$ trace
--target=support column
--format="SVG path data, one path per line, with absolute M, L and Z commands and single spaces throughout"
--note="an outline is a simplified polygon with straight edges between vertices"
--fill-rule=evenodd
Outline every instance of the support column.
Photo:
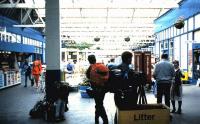
M 46 0 L 46 52 L 45 50 L 46 58 L 46 62 L 47 66 L 46 73 L 46 95 L 48 100 L 51 99 L 55 98 L 56 93 L 55 90 L 55 82 L 60 82 L 61 80 L 61 39 L 60 22 L 61 18 L 60 17 L 60 4 L 61 0 Z

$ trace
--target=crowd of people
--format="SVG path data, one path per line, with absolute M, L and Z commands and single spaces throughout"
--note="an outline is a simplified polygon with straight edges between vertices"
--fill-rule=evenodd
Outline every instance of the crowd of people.
M 157 102 L 158 104 L 162 103 L 162 98 L 164 95 L 165 101 L 165 105 L 169 107 L 170 109 L 170 100 L 172 105 L 172 109 L 171 113 L 175 113 L 180 114 L 182 113 L 182 83 L 181 78 L 185 77 L 184 76 L 181 72 L 180 68 L 179 67 L 179 62 L 176 60 L 171 63 L 168 59 L 168 54 L 162 54 L 161 56 L 161 60 L 155 64 L 155 66 L 153 70 L 153 77 L 155 81 L 157 86 L 156 91 L 157 89 Z M 91 80 L 91 72 L 92 68 L 97 62 L 95 55 L 89 55 L 88 58 L 89 66 L 85 73 L 86 74 L 85 76 L 89 79 L 91 87 L 93 90 L 93 96 L 95 103 L 95 124 L 99 124 L 99 117 L 101 117 L 103 121 L 104 124 L 108 124 L 108 119 L 105 108 L 103 103 L 105 95 L 108 90 L 104 85 L 99 86 L 95 85 L 94 80 Z M 28 78 L 32 83 L 32 87 L 35 83 L 35 87 L 38 88 L 39 86 L 39 79 L 41 75 L 42 71 L 42 64 L 40 60 L 36 59 L 31 66 L 26 60 L 23 67 L 25 71 L 25 83 L 24 87 L 27 87 L 27 82 Z M 109 69 L 117 68 L 122 70 L 121 71 L 125 74 L 122 78 L 128 78 L 129 75 L 124 73 L 127 72 L 131 69 L 133 69 L 132 64 L 132 58 L 133 56 L 131 52 L 126 51 L 121 54 L 122 63 L 118 65 L 114 64 L 114 59 L 111 59 L 106 66 Z M 67 65 L 65 67 L 67 71 L 67 74 L 74 74 L 75 70 L 75 66 L 73 62 L 69 61 Z M 116 106 L 120 106 L 120 104 L 124 104 L 120 101 L 122 96 L 119 96 L 118 92 L 113 92 L 114 94 L 114 99 Z M 133 95 L 129 96 L 125 96 L 130 98 L 126 104 L 126 105 L 131 104 L 137 104 L 137 100 L 131 98 L 134 97 L 139 97 L 136 95 Z M 132 87 L 131 91 L 134 91 L 130 94 L 137 94 L 137 90 L 135 86 L 130 86 Z M 122 83 L 126 83 L 125 82 L 121 82 L 120 87 L 122 91 L 127 86 Z M 176 109 L 175 102 L 178 101 L 178 109 Z M 129 85 L 128 82 L 127 85 Z
M 153 71 L 153 77 L 156 82 L 157 86 L 156 91 L 157 89 L 157 103 L 160 104 L 162 103 L 162 99 L 164 95 L 165 100 L 164 104 L 170 108 L 170 102 L 171 100 L 172 108 L 171 113 L 175 113 L 180 114 L 182 113 L 182 107 L 181 109 L 182 103 L 182 83 L 181 78 L 184 78 L 184 76 L 181 72 L 180 68 L 179 67 L 179 62 L 176 60 L 171 63 L 168 59 L 168 54 L 162 54 L 161 57 L 161 61 L 157 62 Z M 95 124 L 99 124 L 99 117 L 101 117 L 103 121 L 104 124 L 108 124 L 108 119 L 106 113 L 103 103 L 104 97 L 106 92 L 104 87 L 100 87 L 93 85 L 90 86 L 94 89 L 95 96 L 94 94 L 95 106 Z M 132 60 L 132 54 L 133 53 L 125 51 L 127 52 L 122 53 L 122 64 L 115 66 L 113 58 L 106 66 L 110 69 L 114 66 L 121 69 L 121 70 L 126 71 L 130 69 L 130 65 Z M 90 66 L 86 72 L 86 75 L 89 80 L 91 78 L 90 73 L 92 65 L 96 63 L 96 59 L 94 55 L 91 55 L 87 57 L 90 64 Z M 114 94 L 114 100 L 117 107 L 121 104 L 119 101 L 118 97 L 122 97 L 115 93 Z M 176 101 L 178 101 L 178 109 L 176 109 L 175 102 Z M 131 97 L 136 97 L 138 96 L 131 95 Z M 135 102 L 131 102 L 132 105 Z M 91 84 L 95 84 L 93 83 L 91 81 Z M 126 82 L 122 82 L 120 83 L 124 83 Z M 134 100 L 134 98 L 131 99 Z

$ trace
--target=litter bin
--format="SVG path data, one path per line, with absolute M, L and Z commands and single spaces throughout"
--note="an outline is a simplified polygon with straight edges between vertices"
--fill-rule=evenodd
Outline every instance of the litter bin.
M 117 124 L 169 124 L 170 122 L 170 108 L 165 105 L 161 104 L 141 104 L 136 106 L 135 109 L 129 110 L 121 110 L 117 108 Z

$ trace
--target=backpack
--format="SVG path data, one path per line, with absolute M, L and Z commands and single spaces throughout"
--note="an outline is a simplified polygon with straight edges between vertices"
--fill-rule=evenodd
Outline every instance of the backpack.
M 92 65 L 91 66 L 90 75 L 91 85 L 96 86 L 105 86 L 105 85 L 109 78 L 109 70 L 104 64 L 100 63 L 96 63 Z
M 68 63 L 67 68 L 68 71 L 72 71 L 73 69 L 72 65 L 70 63 L 69 65 Z
M 107 85 L 107 89 L 108 87 L 109 92 L 111 92 L 115 93 L 117 90 L 122 89 L 126 89 L 131 86 L 132 87 L 133 87 L 137 86 L 139 82 L 137 81 L 142 80 L 140 79 L 144 77 L 139 76 L 140 74 L 131 69 L 127 70 L 122 69 L 119 65 L 118 67 L 110 68 L 109 73 L 109 79 Z
M 39 100 L 41 101 L 37 101 L 33 108 L 30 110 L 29 115 L 33 118 L 39 118 L 43 117 L 45 108 L 45 101 Z
M 111 69 L 109 72 L 109 79 L 108 83 L 107 88 L 109 92 L 114 93 L 114 95 L 115 105 L 120 109 L 125 110 L 129 110 L 135 108 L 137 104 L 138 99 L 137 86 L 137 78 L 136 75 L 138 74 L 131 69 L 127 70 L 123 70 L 122 68 L 118 67 L 114 69 Z

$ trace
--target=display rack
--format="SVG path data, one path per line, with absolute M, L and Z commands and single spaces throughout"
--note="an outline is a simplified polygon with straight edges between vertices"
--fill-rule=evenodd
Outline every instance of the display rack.
M 3 73 L 3 71 L 0 71 L 0 89 L 2 89 L 16 85 L 21 83 L 21 77 L 19 72 L 13 71 L 7 71 Z

